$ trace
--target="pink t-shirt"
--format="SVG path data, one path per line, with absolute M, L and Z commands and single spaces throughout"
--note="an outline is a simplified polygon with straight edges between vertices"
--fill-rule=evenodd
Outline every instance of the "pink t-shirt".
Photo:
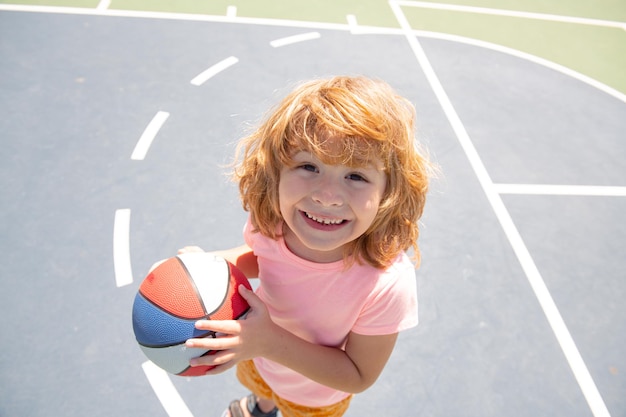
M 310 342 L 326 346 L 343 347 L 349 333 L 354 332 L 363 335 L 382 335 L 395 333 L 417 325 L 417 303 L 415 267 L 404 253 L 386 270 L 380 270 L 368 265 L 355 264 L 345 271 L 342 261 L 323 264 L 311 262 L 298 257 L 287 248 L 283 239 L 274 240 L 252 232 L 249 220 L 244 230 L 244 239 L 258 258 L 260 283 L 257 294 L 265 303 L 274 322 L 285 329 Z M 266 383 L 282 398 L 304 406 L 319 407 L 331 405 L 346 398 L 349 394 L 322 385 L 284 366 L 260 357 L 253 360 Z

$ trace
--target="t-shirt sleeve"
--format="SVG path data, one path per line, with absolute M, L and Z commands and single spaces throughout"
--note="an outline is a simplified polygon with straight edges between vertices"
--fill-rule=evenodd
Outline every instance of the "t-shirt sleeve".
M 416 326 L 418 322 L 416 279 L 414 266 L 409 260 L 393 266 L 382 276 L 380 283 L 367 301 L 352 330 L 353 332 L 364 335 L 380 335 L 396 333 Z

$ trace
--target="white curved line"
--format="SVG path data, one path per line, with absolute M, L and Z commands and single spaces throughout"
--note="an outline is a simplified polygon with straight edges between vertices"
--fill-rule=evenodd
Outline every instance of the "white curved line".
M 501 197 L 497 192 L 486 168 L 482 161 L 453 105 L 416 36 L 414 35 L 409 23 L 396 1 L 390 0 L 389 4 L 400 25 L 405 30 L 405 37 L 426 77 L 459 141 L 492 208 L 520 264 L 552 330 L 555 335 L 560 346 L 580 388 L 592 412 L 595 417 L 610 417 L 608 410 L 578 349 L 534 261 L 512 219 Z
M 626 95 L 615 89 L 592 78 L 566 67 L 543 58 L 508 47 L 488 42 L 456 35 L 442 33 L 417 30 L 411 30 L 415 36 L 445 40 L 471 45 L 503 53 L 520 58 L 556 71 L 589 85 L 625 103 L 626 103 Z
M 271 41 L 270 45 L 275 48 L 280 47 L 291 44 L 321 38 L 321 34 L 318 32 L 310 32 L 301 34 L 282 38 Z
M 212 22 L 223 22 L 269 26 L 290 27 L 347 31 L 357 34 L 404 35 L 406 31 L 402 29 L 360 25 L 356 28 L 352 28 L 349 24 L 343 24 L 299 21 L 283 19 L 275 19 L 244 17 L 236 17 L 209 15 L 198 15 L 179 13 L 153 12 L 109 9 L 105 11 L 96 11 L 86 8 L 0 4 L 0 10 L 26 12 L 62 14 L 67 14 L 121 17 L 144 18 Z M 414 30 L 409 30 L 417 36 L 448 40 L 486 48 L 522 58 L 558 71 L 588 84 L 626 103 L 626 95 L 594 79 L 548 60 L 510 48 L 486 42 L 464 37 L 442 33 Z M 624 27 L 626 31 L 626 23 Z
M 144 131 L 136 145 L 131 156 L 131 160 L 144 160 L 148 150 L 157 134 L 170 115 L 169 112 L 159 111 L 153 118 Z
M 626 23 L 622 22 L 597 19 L 585 18 L 570 16 L 529 12 L 470 6 L 414 1 L 404 1 L 400 0 L 395 2 L 396 4 L 409 7 L 424 8 L 449 11 L 491 15 L 509 17 L 565 23 L 569 23 L 616 28 L 626 28 Z
M 193 417 L 193 415 L 179 394 L 166 372 L 150 361 L 146 361 L 142 365 L 143 370 L 152 388 L 167 414 L 171 417 Z
M 217 74 L 222 71 L 235 64 L 239 61 L 237 57 L 232 56 L 225 59 L 210 67 L 198 75 L 190 81 L 192 85 L 200 86 Z
M 130 226 L 130 219 L 131 209 L 119 209 L 115 211 L 113 241 L 113 252 L 115 276 L 117 287 L 120 287 L 131 284 L 133 280 L 130 256 L 129 234 Z

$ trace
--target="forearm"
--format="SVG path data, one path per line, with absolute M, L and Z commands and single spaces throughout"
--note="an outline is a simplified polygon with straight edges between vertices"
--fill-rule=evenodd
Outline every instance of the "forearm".
M 289 368 L 323 385 L 339 390 L 352 393 L 362 392 L 370 386 L 376 380 L 363 375 L 357 366 L 345 351 L 339 348 L 317 345 L 306 341 L 277 326 L 272 333 L 272 340 L 267 351 L 262 355 L 266 358 Z

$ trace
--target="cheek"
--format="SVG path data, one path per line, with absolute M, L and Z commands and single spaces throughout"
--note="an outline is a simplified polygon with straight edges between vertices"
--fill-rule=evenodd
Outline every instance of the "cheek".
M 369 216 L 372 222 L 374 221 L 374 220 L 378 214 L 380 205 L 379 204 L 379 200 L 373 200 L 368 207 L 368 210 Z
M 362 209 L 363 209 L 363 213 L 372 223 L 378 215 L 381 209 L 381 205 L 383 196 L 382 193 L 377 193 L 374 195 L 370 196 L 370 198 L 363 202 Z
M 371 224 L 377 216 L 379 209 L 379 199 L 375 196 L 370 196 L 367 198 L 363 198 L 361 199 L 353 205 L 353 210 L 358 213 L 359 216 L 364 223 Z
M 294 195 L 295 186 L 292 180 L 291 182 L 289 175 L 284 177 L 279 180 L 278 191 L 278 201 L 281 211 L 281 212 L 289 206 L 293 199 Z

